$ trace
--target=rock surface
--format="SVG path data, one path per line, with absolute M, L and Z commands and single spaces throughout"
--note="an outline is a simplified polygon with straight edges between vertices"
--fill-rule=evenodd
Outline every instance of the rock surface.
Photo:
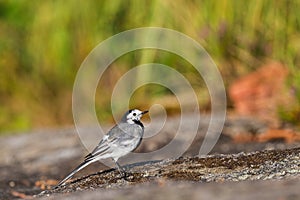
M 122 177 L 117 170 L 108 170 L 84 177 L 76 180 L 64 186 L 51 190 L 43 192 L 40 196 L 48 195 L 54 193 L 66 193 L 85 190 L 92 190 L 98 188 L 120 188 L 133 185 L 137 186 L 144 183 L 156 183 L 164 184 L 164 182 L 173 181 L 173 182 L 190 181 L 194 183 L 215 182 L 239 181 L 252 180 L 275 180 L 291 178 L 300 178 L 300 148 L 284 150 L 273 150 L 250 153 L 244 153 L 228 155 L 214 155 L 202 157 L 171 159 L 147 163 L 140 163 L 133 165 L 126 166 L 128 174 L 126 178 Z
M 299 199 L 300 195 L 299 189 L 300 179 L 291 179 L 279 181 L 249 181 L 237 182 L 215 183 L 206 183 L 184 182 L 163 181 L 139 184 L 139 186 L 131 186 L 120 189 L 100 189 L 88 191 L 78 191 L 74 193 L 66 195 L 54 194 L 48 197 L 42 197 L 42 199 L 63 199 L 67 200 L 86 199 L 122 199 L 126 200 L 133 199 L 141 199 L 146 200 L 155 199 L 159 200 L 170 199 L 174 200 L 183 199 L 189 199 L 193 200 L 204 199 L 214 199 L 225 200 L 242 199 L 246 200 L 261 199 L 279 199 L 290 200 Z
M 241 199 L 242 194 L 244 199 L 262 198 L 283 199 L 296 199 L 300 197 L 299 191 L 300 179 L 300 151 L 298 142 L 287 143 L 283 140 L 269 141 L 259 143 L 251 141 L 243 143 L 236 143 L 229 134 L 235 131 L 246 133 L 253 129 L 258 132 L 267 128 L 265 124 L 249 119 L 238 120 L 234 119 L 227 119 L 223 132 L 209 155 L 198 155 L 199 149 L 204 138 L 209 122 L 209 117 L 202 116 L 197 135 L 190 147 L 181 158 L 175 159 L 162 155 L 163 159 L 153 158 L 145 162 L 128 162 L 133 164 L 125 165 L 128 175 L 125 179 L 116 171 L 98 163 L 93 164 L 80 172 L 65 186 L 53 190 L 49 189 L 76 167 L 87 153 L 74 129 L 54 130 L 42 131 L 28 134 L 2 137 L 0 141 L 0 199 L 32 198 L 36 194 L 35 198 L 64 199 L 97 199 L 101 197 L 105 199 L 127 198 L 162 199 L 199 199 L 199 197 L 225 199 Z M 164 145 L 173 138 L 175 132 L 174 125 L 178 124 L 178 119 L 174 118 L 165 123 L 164 129 L 160 131 L 159 135 L 145 140 L 137 152 L 147 152 Z M 92 133 L 93 129 L 88 128 L 86 132 L 87 139 L 93 147 L 98 141 Z M 183 126 L 184 134 L 189 134 L 191 130 L 189 120 L 193 120 L 193 117 L 186 117 Z

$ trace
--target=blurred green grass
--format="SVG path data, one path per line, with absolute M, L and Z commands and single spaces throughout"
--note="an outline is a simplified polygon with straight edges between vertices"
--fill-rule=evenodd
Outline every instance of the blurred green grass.
M 290 71 L 289 86 L 295 90 L 295 95 L 300 101 L 300 71 L 299 67 L 300 57 L 300 1 L 280 1 L 262 0 L 242 1 L 228 0 L 174 1 L 170 0 L 158 1 L 125 1 L 121 0 L 107 1 L 77 1 L 73 0 L 59 1 L 41 1 L 9 0 L 0 2 L 0 131 L 16 131 L 44 127 L 69 125 L 73 123 L 71 107 L 72 86 L 78 69 L 83 60 L 97 44 L 111 36 L 125 30 L 140 27 L 155 26 L 169 28 L 180 31 L 190 36 L 201 44 L 207 50 L 219 67 L 226 85 L 230 84 L 234 79 L 255 69 L 268 59 L 280 61 L 288 66 Z M 205 86 L 192 69 L 186 62 L 173 55 L 155 51 L 141 51 L 121 58 L 111 66 L 103 83 L 105 87 L 98 88 L 98 93 L 96 109 L 101 120 L 109 119 L 110 113 L 110 102 L 109 96 L 114 84 L 121 75 L 134 66 L 148 61 L 164 63 L 177 69 L 184 69 L 182 73 L 192 82 L 195 90 L 200 92 Z M 139 96 L 131 104 L 144 106 L 145 99 L 149 100 L 148 93 L 141 90 Z M 151 101 L 168 93 L 164 88 L 156 87 L 152 93 Z M 297 121 L 294 116 L 299 116 L 300 110 L 293 110 L 296 114 L 283 118 L 289 121 Z

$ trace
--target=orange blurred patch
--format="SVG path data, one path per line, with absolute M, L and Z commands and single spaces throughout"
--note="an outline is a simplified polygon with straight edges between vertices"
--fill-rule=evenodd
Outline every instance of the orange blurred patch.
M 234 142 L 237 143 L 257 142 L 267 142 L 275 140 L 283 140 L 283 141 L 288 143 L 299 142 L 300 140 L 300 133 L 289 129 L 268 129 L 267 131 L 260 133 L 255 133 L 255 134 L 248 132 L 241 132 L 231 136 Z
M 53 186 L 57 185 L 58 183 L 58 181 L 56 180 L 51 179 L 47 180 L 40 180 L 35 182 L 35 186 L 41 188 L 42 190 L 49 189 Z
M 269 129 L 269 130 L 263 133 L 256 136 L 256 141 L 261 142 L 265 142 L 270 141 L 276 139 L 283 139 L 285 142 L 290 143 L 300 141 L 300 133 L 291 130 L 285 129 Z
M 242 132 L 237 134 L 236 134 L 232 137 L 233 141 L 233 142 L 238 143 L 245 143 L 254 141 L 255 136 L 251 133 Z
M 15 191 L 11 191 L 11 194 L 16 197 L 23 199 L 33 199 L 33 196 L 26 195 L 26 194 Z
M 285 82 L 287 78 L 288 72 L 287 68 L 283 64 L 272 62 L 268 64 L 261 67 L 256 71 L 245 76 L 235 81 L 229 88 L 229 96 L 233 102 L 236 112 L 241 115 L 255 116 L 267 121 L 275 126 L 278 126 L 278 106 L 283 105 L 288 105 L 292 103 L 291 99 L 293 99 L 292 95 L 287 90 L 285 86 Z

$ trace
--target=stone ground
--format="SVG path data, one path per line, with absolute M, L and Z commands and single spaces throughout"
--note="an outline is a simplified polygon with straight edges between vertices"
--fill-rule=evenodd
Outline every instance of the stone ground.
M 255 198 L 282 199 L 300 199 L 300 142 L 286 143 L 284 138 L 271 139 L 264 142 L 258 142 L 252 140 L 237 142 L 234 137 L 242 134 L 242 138 L 254 138 L 268 129 L 267 125 L 255 119 L 247 118 L 233 118 L 227 119 L 221 136 L 209 155 L 198 155 L 199 149 L 203 141 L 209 122 L 209 117 L 201 117 L 201 122 L 195 137 L 190 148 L 186 150 L 182 157 L 176 159 L 166 155 L 154 155 L 144 162 L 137 161 L 131 162 L 127 159 L 121 160 L 127 172 L 127 178 L 121 177 L 118 172 L 99 163 L 95 163 L 83 170 L 64 186 L 54 189 L 50 189 L 81 162 L 83 158 L 87 153 L 74 129 L 46 130 L 25 134 L 2 137 L 0 141 L 0 199 L 32 198 L 43 199 L 132 199 L 181 199 L 185 198 L 192 199 L 207 198 L 230 199 L 251 199 Z M 166 122 L 159 134 L 144 140 L 137 152 L 148 152 L 162 147 L 173 139 L 180 120 L 175 117 Z M 92 128 L 85 128 L 87 145 L 89 149 L 97 144 L 99 135 L 92 134 L 96 130 Z M 186 116 L 182 124 L 184 132 L 179 134 L 191 134 L 193 116 Z M 156 130 L 155 124 L 159 124 L 160 119 L 153 119 L 152 124 L 145 129 Z M 179 146 L 184 141 L 176 141 Z M 106 131 L 110 126 L 105 126 Z

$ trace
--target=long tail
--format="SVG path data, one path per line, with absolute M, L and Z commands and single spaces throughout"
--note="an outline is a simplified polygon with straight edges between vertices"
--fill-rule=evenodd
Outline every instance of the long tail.
M 95 161 L 96 160 L 86 160 L 83 162 L 78 166 L 67 176 L 57 184 L 54 188 L 54 189 L 57 188 L 62 185 L 68 180 L 76 173 L 87 166 Z

